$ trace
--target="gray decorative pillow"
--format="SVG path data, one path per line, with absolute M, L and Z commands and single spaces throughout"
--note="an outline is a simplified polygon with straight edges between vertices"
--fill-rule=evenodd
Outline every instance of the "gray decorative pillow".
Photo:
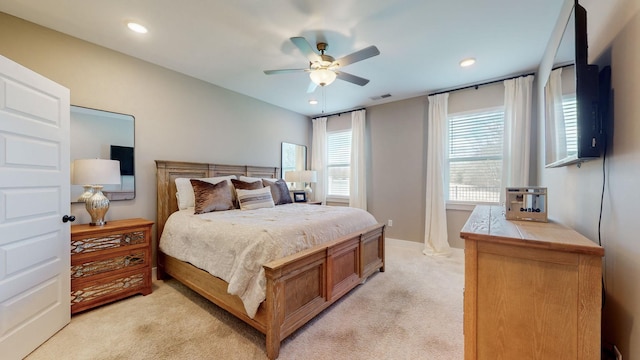
M 208 182 L 195 179 L 190 179 L 194 191 L 195 201 L 195 214 L 201 214 L 216 211 L 221 211 L 234 209 L 232 197 L 232 193 L 227 181 L 222 181 L 216 184 L 212 184 Z
M 265 187 L 269 187 L 271 191 L 272 197 L 275 205 L 279 205 L 291 203 L 293 202 L 291 198 L 290 193 L 288 187 L 286 183 L 283 179 L 279 179 L 274 182 L 267 180 L 263 179 L 263 183 Z
M 237 192 L 237 196 L 240 206 L 240 210 L 250 210 L 264 208 L 270 208 L 274 207 L 274 202 L 272 198 L 271 193 L 269 188 L 260 188 L 262 189 L 250 190 L 244 190 L 240 189 L 236 190 Z

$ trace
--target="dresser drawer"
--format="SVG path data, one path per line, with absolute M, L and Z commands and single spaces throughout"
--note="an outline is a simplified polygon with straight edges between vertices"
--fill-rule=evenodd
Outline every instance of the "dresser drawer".
M 143 245 L 147 243 L 147 236 L 145 236 L 145 229 L 132 229 L 122 233 L 101 234 L 93 235 L 89 234 L 81 237 L 73 237 L 70 250 L 72 255 L 90 253 L 98 251 L 113 249 L 136 245 Z
M 151 271 L 150 267 L 145 267 L 140 269 L 124 272 L 117 272 L 110 276 L 105 276 L 98 279 L 89 278 L 72 281 L 71 290 L 71 312 L 74 313 L 97 306 L 108 303 L 138 293 L 145 295 L 151 292 Z
M 151 266 L 150 262 L 151 255 L 146 247 L 135 249 L 129 249 L 121 251 L 111 252 L 108 257 L 102 256 L 95 254 L 86 254 L 90 256 L 75 256 L 71 263 L 71 279 L 74 280 L 99 275 L 113 271 L 119 270 L 126 271 L 147 266 Z

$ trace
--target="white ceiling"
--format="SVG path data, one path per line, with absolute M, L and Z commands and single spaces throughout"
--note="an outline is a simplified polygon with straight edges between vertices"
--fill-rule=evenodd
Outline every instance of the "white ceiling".
M 544 51 L 558 16 L 563 0 L 297 0 L 260 1 L 256 0 L 138 0 L 89 1 L 85 0 L 1 0 L 1 11 L 70 35 L 165 67 L 254 98 L 309 116 L 336 112 L 424 95 L 432 92 L 535 71 Z M 372 45 L 376 45 L 382 54 L 343 68 L 346 72 L 369 79 L 369 83 L 363 87 L 339 80 L 310 94 L 306 92 L 310 81 L 306 73 L 264 75 L 263 69 L 306 68 L 309 62 L 288 39 L 302 35 L 314 46 L 318 40 L 329 43 L 327 53 L 337 58 Z M 150 30 L 145 36 L 126 29 L 125 20 L 137 20 Z M 457 64 L 466 57 L 476 57 L 477 63 L 469 68 L 462 68 Z M 382 100 L 371 100 L 387 93 L 393 96 Z M 317 105 L 309 105 L 308 100 L 314 98 L 321 102 Z

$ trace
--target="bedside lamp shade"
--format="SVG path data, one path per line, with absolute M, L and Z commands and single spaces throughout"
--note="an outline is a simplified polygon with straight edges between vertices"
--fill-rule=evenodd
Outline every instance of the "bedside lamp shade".
M 76 159 L 73 164 L 73 169 L 72 184 L 82 185 L 87 184 L 103 185 L 108 184 L 120 184 L 120 168 L 119 161 L 114 160 L 96 159 Z
M 313 183 L 317 182 L 317 172 L 312 170 L 306 170 L 301 172 L 300 181 L 302 182 L 309 183 Z
M 285 181 L 292 184 L 291 190 L 295 190 L 296 189 L 296 185 L 295 184 L 302 181 L 301 178 L 302 171 L 289 171 L 285 172 Z
M 84 185 L 86 190 L 90 186 L 92 190 L 86 192 L 81 196 L 85 201 L 85 206 L 91 217 L 90 225 L 94 225 L 101 226 L 107 223 L 104 218 L 109 208 L 109 201 L 102 192 L 102 185 L 109 184 L 120 184 L 120 166 L 119 161 L 114 160 L 96 159 L 79 159 L 74 161 L 73 166 L 72 184 Z

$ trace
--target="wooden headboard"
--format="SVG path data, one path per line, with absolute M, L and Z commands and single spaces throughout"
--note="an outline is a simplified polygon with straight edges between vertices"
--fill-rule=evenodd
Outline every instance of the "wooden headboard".
M 178 210 L 175 180 L 177 178 L 205 178 L 232 175 L 265 178 L 279 178 L 279 173 L 280 169 L 277 167 L 272 167 L 237 165 L 229 165 L 172 161 L 156 160 L 157 178 L 157 239 L 160 239 L 167 218 L 174 212 Z

